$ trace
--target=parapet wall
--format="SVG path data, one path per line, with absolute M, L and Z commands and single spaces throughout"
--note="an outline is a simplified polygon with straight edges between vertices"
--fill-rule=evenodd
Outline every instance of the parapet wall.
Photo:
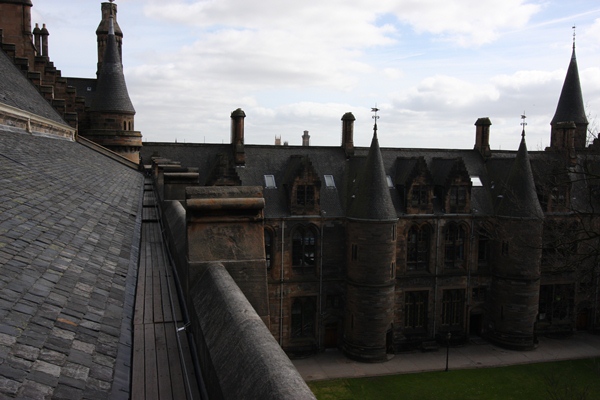
M 210 399 L 314 399 L 315 397 L 247 299 L 222 264 L 216 262 L 208 264 L 190 289 L 191 302 L 188 306 L 190 310 L 192 328 L 198 350 L 202 372 Z
M 201 261 L 197 253 L 194 261 L 189 259 L 189 247 L 208 246 L 208 242 L 189 244 L 188 223 L 190 217 L 182 201 L 161 201 L 161 215 L 169 246 L 183 292 L 190 320 L 192 333 L 204 382 L 210 399 L 316 399 L 298 372 L 272 335 L 264 322 L 265 318 L 258 314 L 246 296 L 260 297 L 257 288 L 266 277 L 260 279 L 256 276 L 258 272 L 248 275 L 253 270 L 257 270 L 258 261 L 252 257 L 240 260 Z M 208 213 L 207 217 L 225 211 L 222 207 L 213 207 L 212 201 L 205 197 L 206 201 L 202 202 L 201 213 Z M 245 294 L 228 271 L 224 263 L 229 267 L 250 293 Z M 223 220 L 224 214 L 211 222 L 204 221 L 205 227 Z M 265 249 L 263 244 L 243 251 L 252 253 L 256 248 Z M 208 198 L 218 198 L 213 190 L 207 189 L 211 194 Z M 261 255 L 262 265 L 266 269 L 264 255 Z M 262 195 L 253 198 L 264 202 Z M 197 229 L 192 229 L 192 237 L 197 234 Z M 226 202 L 226 210 L 233 206 Z M 241 223 L 239 214 L 234 217 Z M 193 212 L 198 217 L 199 209 Z M 245 194 L 241 199 L 249 199 Z M 260 232 L 262 238 L 262 224 Z M 259 308 L 262 303 L 258 301 Z

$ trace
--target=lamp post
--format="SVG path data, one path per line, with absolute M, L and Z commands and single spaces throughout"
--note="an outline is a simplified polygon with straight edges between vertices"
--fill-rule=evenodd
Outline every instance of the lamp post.
M 451 338 L 451 334 L 449 331 L 447 334 L 447 346 L 446 363 L 445 372 L 448 372 L 448 368 L 449 354 L 449 343 Z

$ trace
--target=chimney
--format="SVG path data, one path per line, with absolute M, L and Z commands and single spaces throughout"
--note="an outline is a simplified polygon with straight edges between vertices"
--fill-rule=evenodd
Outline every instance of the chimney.
M 45 25 L 44 23 L 40 33 L 41 35 L 41 41 L 42 53 L 41 55 L 45 57 L 49 57 L 48 44 L 48 39 L 49 33 L 46 27 L 46 23 Z
M 475 149 L 478 150 L 483 157 L 486 158 L 491 156 L 491 152 L 489 144 L 489 137 L 491 122 L 487 116 L 483 118 L 479 118 L 475 123 L 476 129 L 476 138 Z
M 37 22 L 34 29 L 33 28 L 34 42 L 37 57 L 38 56 L 42 56 L 41 51 L 42 51 L 41 44 L 41 30 Z
M 310 140 L 309 131 L 305 130 L 303 135 L 302 138 L 302 146 L 307 147 L 310 145 Z
M 348 112 L 343 115 L 342 119 L 342 147 L 345 151 L 346 157 L 354 156 L 353 131 L 353 127 L 355 118 L 351 112 Z
M 281 146 L 281 136 L 275 136 L 275 146 Z
M 234 160 L 236 165 L 245 165 L 244 135 L 244 119 L 246 116 L 244 112 L 240 107 L 231 113 L 231 143 L 233 148 Z

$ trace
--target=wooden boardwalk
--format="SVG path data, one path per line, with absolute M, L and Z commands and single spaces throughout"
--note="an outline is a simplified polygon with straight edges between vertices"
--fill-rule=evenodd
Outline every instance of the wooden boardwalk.
M 178 331 L 184 324 L 170 264 L 163 240 L 155 206 L 156 201 L 151 182 L 148 178 L 145 185 L 142 229 L 142 238 L 134 317 L 133 357 L 131 398 L 143 400 L 162 399 L 186 400 L 200 399 L 200 392 L 195 373 L 187 336 L 184 330 Z

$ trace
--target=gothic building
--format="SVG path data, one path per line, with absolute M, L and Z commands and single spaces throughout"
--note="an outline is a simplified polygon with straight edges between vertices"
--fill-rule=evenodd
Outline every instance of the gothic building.
M 104 147 L 134 163 L 139 163 L 139 152 L 142 145 L 141 133 L 135 130 L 134 123 L 135 110 L 129 97 L 123 73 L 122 58 L 122 42 L 123 34 L 116 20 L 117 12 L 117 5 L 111 2 L 101 3 L 101 21 L 96 32 L 98 40 L 98 49 L 97 78 L 91 79 L 84 78 L 64 77 L 51 60 L 49 53 L 49 31 L 44 23 L 40 29 L 38 22 L 31 28 L 31 0 L 0 0 L 0 26 L 2 30 L 1 40 L 2 48 L 20 68 L 30 81 L 56 109 L 63 119 L 76 129 L 78 135 Z
M 525 128 L 517 152 L 491 150 L 490 118 L 479 118 L 475 123 L 475 144 L 473 150 L 380 148 L 375 127 L 370 148 L 354 147 L 354 116 L 349 112 L 342 117 L 342 142 L 340 147 L 309 146 L 308 131 L 303 135 L 303 146 L 269 146 L 244 144 L 244 111 L 233 111 L 231 144 L 183 144 L 145 143 L 142 153 L 145 164 L 152 163 L 162 199 L 186 202 L 184 192 L 174 193 L 175 186 L 261 186 L 265 201 L 264 226 L 265 275 L 267 280 L 269 329 L 288 355 L 305 354 L 329 348 L 341 348 L 348 357 L 367 362 L 385 361 L 388 354 L 414 348 L 431 349 L 442 343 L 461 343 L 476 335 L 511 349 L 535 349 L 538 335 L 566 336 L 578 329 L 592 330 L 599 328 L 598 299 L 598 193 L 600 168 L 597 142 L 586 145 L 588 127 L 574 49 L 551 129 L 551 146 L 544 151 L 528 151 Z M 185 171 L 195 171 L 183 182 Z

